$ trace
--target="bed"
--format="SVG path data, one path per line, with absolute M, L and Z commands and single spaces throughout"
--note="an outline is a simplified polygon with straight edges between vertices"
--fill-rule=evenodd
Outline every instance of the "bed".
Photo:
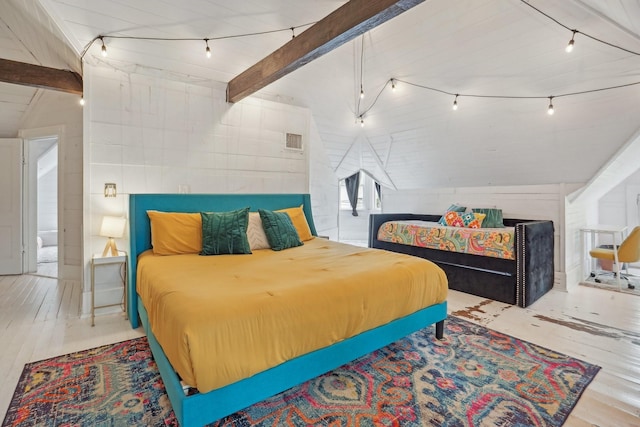
M 444 320 L 447 314 L 446 301 L 447 279 L 443 271 L 433 263 L 399 254 L 340 244 L 316 237 L 309 194 L 206 195 L 164 194 L 160 195 L 131 195 L 129 205 L 131 264 L 127 293 L 129 318 L 133 327 L 143 326 L 178 421 L 183 426 L 204 425 L 331 370 L 429 325 L 435 324 L 436 337 L 442 338 Z M 152 237 L 148 211 L 173 212 L 225 212 L 248 207 L 273 211 L 301 205 L 311 235 L 301 246 L 280 251 L 261 249 L 246 255 L 199 256 L 195 254 L 160 256 L 150 253 Z M 215 272 L 215 289 L 229 288 L 224 298 L 212 296 L 206 303 L 204 275 L 195 274 L 208 268 Z M 355 309 L 357 315 L 333 323 L 334 327 L 322 330 L 319 323 L 328 323 L 324 309 L 336 310 L 329 317 L 341 319 L 343 311 Z M 206 325 L 208 335 L 213 337 L 210 342 L 192 334 L 199 322 Z M 290 318 L 270 321 L 269 312 L 277 307 L 292 307 L 282 312 Z M 229 324 L 246 317 L 250 319 L 240 330 L 247 333 L 229 332 Z M 275 349 L 258 349 L 261 337 L 267 336 Z M 233 318 L 214 319 L 203 315 L 207 311 L 221 317 L 227 311 Z M 389 295 L 394 295 L 399 308 L 388 303 Z M 246 280 L 239 286 L 227 286 L 235 280 Z M 302 286 L 288 285 L 295 276 Z M 364 291 L 358 290 L 357 281 L 367 284 Z M 300 297 L 301 288 L 313 296 Z M 272 281 L 274 271 L 285 272 Z M 165 296 L 176 294 L 178 299 L 168 300 Z M 254 353 L 254 358 L 242 359 L 248 353 Z M 160 326 L 163 317 L 170 326 Z M 224 352 L 237 363 L 229 363 Z M 253 294 L 258 300 L 248 300 Z
M 384 214 L 371 214 L 369 222 L 369 247 L 412 255 L 433 261 L 446 272 L 449 282 L 449 288 L 498 301 L 527 308 L 554 287 L 554 229 L 552 220 L 500 219 L 505 228 L 496 231 L 500 241 L 488 244 L 493 237 L 482 237 L 478 243 L 471 243 L 466 239 L 476 231 L 483 233 L 484 229 L 454 228 L 455 234 L 446 234 L 448 227 L 437 224 L 443 215 L 402 213 L 388 213 Z M 385 230 L 398 223 L 416 223 L 424 222 L 431 231 L 424 231 L 423 242 L 412 242 L 405 237 L 389 238 Z M 433 240 L 433 233 L 448 237 L 437 242 L 440 246 L 430 246 L 426 240 Z

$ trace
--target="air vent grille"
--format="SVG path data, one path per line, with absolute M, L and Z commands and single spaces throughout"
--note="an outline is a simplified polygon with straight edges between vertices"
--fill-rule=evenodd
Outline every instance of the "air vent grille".
M 292 150 L 301 151 L 303 150 L 302 141 L 302 135 L 297 134 L 287 133 L 286 136 L 286 143 L 285 148 L 288 149 Z

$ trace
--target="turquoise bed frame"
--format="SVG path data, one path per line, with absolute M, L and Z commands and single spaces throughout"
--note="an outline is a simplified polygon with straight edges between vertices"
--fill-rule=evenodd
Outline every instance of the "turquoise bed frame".
M 310 194 L 131 194 L 129 201 L 130 245 L 130 265 L 127 291 L 128 313 L 132 328 L 138 328 L 141 322 L 147 335 L 150 347 L 162 378 L 176 417 L 181 426 L 188 427 L 208 424 L 338 367 L 432 324 L 436 325 L 436 338 L 442 338 L 444 321 L 447 315 L 447 301 L 423 309 L 414 313 L 330 346 L 295 358 L 263 372 L 207 393 L 199 393 L 188 396 L 184 394 L 179 378 L 150 329 L 146 310 L 136 292 L 137 255 L 151 248 L 150 225 L 147 210 L 178 212 L 225 211 L 248 207 L 255 211 L 260 208 L 274 210 L 302 205 L 313 236 L 317 235 L 311 211 Z

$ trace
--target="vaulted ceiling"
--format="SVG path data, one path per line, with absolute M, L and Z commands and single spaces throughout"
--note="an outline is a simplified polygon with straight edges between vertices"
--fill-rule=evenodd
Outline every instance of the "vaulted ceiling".
M 387 186 L 401 188 L 586 182 L 640 129 L 640 85 L 598 90 L 640 81 L 640 3 L 636 0 L 428 0 L 328 53 L 257 92 L 256 96 L 309 107 L 335 171 L 341 178 L 362 167 Z M 298 34 L 346 2 L 330 0 L 140 0 L 135 2 L 120 0 L 5 0 L 1 7 L 0 45 L 4 46 L 0 57 L 56 68 L 78 70 L 77 56 L 84 52 L 84 62 L 209 85 L 215 82 L 227 82 L 290 40 L 292 30 L 240 37 L 232 36 L 298 27 L 292 33 Z M 0 135 L 9 136 L 17 131 L 20 119 L 35 94 L 32 88 L 0 83 Z M 108 37 L 117 36 L 201 39 L 194 41 L 158 41 Z M 91 43 L 97 35 L 103 35 L 109 56 L 100 56 L 100 41 Z M 76 54 L 76 59 L 56 42 L 65 38 Z M 573 32 L 577 28 L 573 53 L 564 50 Z M 209 38 L 213 56 L 206 59 L 204 38 Z M 555 115 L 546 113 L 552 95 Z M 454 94 L 458 94 L 458 111 L 453 111 Z M 396 91 L 391 90 L 390 78 L 396 79 Z M 466 95 L 503 96 L 508 98 L 474 97 Z M 597 42 L 586 34 L 616 46 Z M 366 96 L 360 100 L 361 83 Z

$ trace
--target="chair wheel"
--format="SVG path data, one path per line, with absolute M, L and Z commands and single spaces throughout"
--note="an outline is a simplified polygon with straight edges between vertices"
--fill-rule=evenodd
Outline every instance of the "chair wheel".
M 602 280 L 598 279 L 593 280 L 597 283 L 601 283 L 601 281 Z
M 628 289 L 635 289 L 635 285 L 629 284 L 628 285 Z
M 595 273 L 592 272 L 590 275 L 590 277 L 595 277 L 596 276 Z

